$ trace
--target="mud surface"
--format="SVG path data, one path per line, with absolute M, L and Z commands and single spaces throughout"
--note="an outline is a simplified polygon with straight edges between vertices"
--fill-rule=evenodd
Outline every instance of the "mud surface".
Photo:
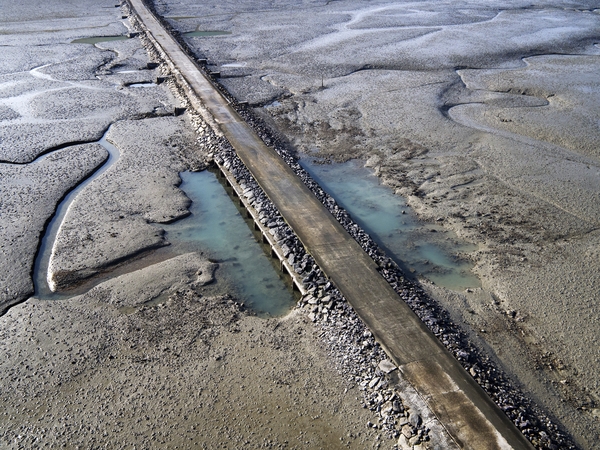
M 204 2 L 200 4 L 162 0 L 155 2 L 158 10 L 178 31 L 217 30 L 232 32 L 228 35 L 185 38 L 198 57 L 207 59 L 209 69 L 220 73 L 219 82 L 241 101 L 248 101 L 258 114 L 298 150 L 340 161 L 360 157 L 415 209 L 422 219 L 440 222 L 480 247 L 471 254 L 484 288 L 456 294 L 433 286 L 428 287 L 458 321 L 480 342 L 532 397 L 560 420 L 583 448 L 597 448 L 600 435 L 600 400 L 598 339 L 600 278 L 598 265 L 600 210 L 600 156 L 597 150 L 598 80 L 600 16 L 592 3 L 550 2 L 542 6 L 500 2 L 489 4 L 422 2 L 417 4 L 381 1 L 366 5 L 354 1 L 286 3 L 256 2 Z
M 11 305 L 19 302 L 33 294 L 34 287 L 31 275 L 38 246 L 46 220 L 53 214 L 55 207 L 62 195 L 73 187 L 83 178 L 88 175 L 108 157 L 107 152 L 100 145 L 91 144 L 66 148 L 52 153 L 26 165 L 0 164 L 0 172 L 2 176 L 2 192 L 0 224 L 1 243 L 0 247 L 3 259 L 3 266 L 0 277 L 1 290 L 0 295 L 0 311 Z
M 283 319 L 264 320 L 246 314 L 226 295 L 218 294 L 212 286 L 214 265 L 193 254 L 187 254 L 98 285 L 83 296 L 58 301 L 30 300 L 11 309 L 1 320 L 2 377 L 0 445 L 5 448 L 63 447 L 154 448 L 218 448 L 222 445 L 241 448 L 365 448 L 389 441 L 376 430 L 365 425 L 373 416 L 370 411 L 361 408 L 361 394 L 354 383 L 345 382 L 329 364 L 313 327 L 302 314 L 295 313 Z
M 88 36 L 123 35 L 130 31 L 120 20 L 120 10 L 112 5 L 92 4 L 67 7 L 59 4 L 48 4 L 47 14 L 54 19 L 42 20 L 32 3 L 13 10 L 9 4 L 3 10 L 0 39 L 3 50 L 3 62 L 0 72 L 0 170 L 2 174 L 2 240 L 1 247 L 3 270 L 0 309 L 24 300 L 33 293 L 32 276 L 34 259 L 45 225 L 52 217 L 57 204 L 67 193 L 104 163 L 107 152 L 96 142 L 112 124 L 128 118 L 143 123 L 147 118 L 173 116 L 175 101 L 166 90 L 159 87 L 144 89 L 129 87 L 132 82 L 154 81 L 158 71 L 147 69 L 148 58 L 138 39 L 100 43 L 96 45 L 70 43 L 75 39 Z M 177 165 L 170 170 L 169 187 L 161 201 L 169 203 L 173 196 L 172 209 L 182 202 L 180 192 L 175 192 Z M 172 148 L 164 139 L 155 145 L 181 156 L 181 138 L 175 138 Z M 87 219 L 101 229 L 109 218 L 102 217 L 103 211 L 92 211 L 96 216 Z M 80 249 L 73 246 L 64 256 L 70 260 L 82 257 Z M 181 128 L 179 134 L 186 136 L 185 126 L 180 118 L 169 117 Z M 115 250 L 128 243 L 105 247 L 103 252 L 119 254 Z M 92 192 L 80 200 L 94 207 Z M 78 17 L 77 27 L 73 28 L 73 17 Z M 162 219 L 147 216 L 148 221 Z M 135 202 L 135 196 L 124 198 Z M 131 132 L 125 128 L 120 134 Z
M 29 2 L 3 6 L 0 33 L 3 62 L 0 72 L 0 227 L 1 309 L 10 308 L 0 319 L 0 448 L 136 448 L 216 448 L 222 445 L 240 448 L 348 448 L 391 447 L 397 440 L 382 430 L 373 400 L 365 404 L 365 387 L 353 376 L 341 375 L 322 341 L 322 332 L 299 310 L 282 319 L 263 320 L 242 311 L 215 274 L 216 266 L 197 253 L 157 255 L 147 250 L 167 244 L 160 225 L 185 216 L 189 202 L 178 188 L 180 171 L 201 168 L 214 143 L 206 125 L 173 114 L 179 103 L 164 85 L 150 85 L 162 72 L 148 66 L 148 56 L 139 39 L 72 45 L 73 39 L 127 34 L 129 25 L 114 2 L 82 2 L 74 4 Z M 50 265 L 56 287 L 70 287 L 103 271 L 97 285 L 82 294 L 57 301 L 31 297 L 33 263 L 44 227 L 67 192 L 104 164 L 107 153 L 97 141 L 104 134 L 119 150 L 118 160 L 81 190 L 69 208 L 59 231 Z M 389 408 L 385 417 L 402 412 L 404 434 L 419 443 L 432 419 L 401 406 L 393 414 Z M 397 406 L 400 398 L 387 395 L 388 389 L 373 393 L 374 398 Z M 362 373 L 370 383 L 379 362 L 373 359 Z M 354 316 L 352 325 L 365 343 L 364 327 Z M 112 272 L 133 255 L 145 256 Z M 376 389 L 388 385 L 379 374 Z
M 112 126 L 107 136 L 120 150 L 120 157 L 111 168 L 86 187 L 85 192 L 73 201 L 58 232 L 50 260 L 48 279 L 55 290 L 80 282 L 104 269 L 145 251 L 166 245 L 162 229 L 157 224 L 170 222 L 188 215 L 189 200 L 176 186 L 180 181 L 178 172 L 187 168 L 177 153 L 178 142 L 184 141 L 179 135 L 186 135 L 185 122 L 175 118 L 159 118 L 136 121 L 121 121 Z M 187 132 L 188 144 L 193 141 Z

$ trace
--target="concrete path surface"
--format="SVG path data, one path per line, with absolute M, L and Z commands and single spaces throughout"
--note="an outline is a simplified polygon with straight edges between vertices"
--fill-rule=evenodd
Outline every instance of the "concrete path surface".
M 460 448 L 486 449 L 533 448 L 527 440 L 400 298 L 380 274 L 375 263 L 325 208 L 273 149 L 266 146 L 249 125 L 245 123 L 146 7 L 141 0 L 129 0 L 155 46 L 170 60 L 178 76 L 184 78 L 192 104 L 209 112 L 218 126 L 257 181 L 323 271 L 334 283 L 370 329 L 404 376 L 423 398 Z

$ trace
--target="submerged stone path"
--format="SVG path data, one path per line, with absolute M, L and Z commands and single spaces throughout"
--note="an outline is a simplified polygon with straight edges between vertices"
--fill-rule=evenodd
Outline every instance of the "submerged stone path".
M 327 210 L 274 150 L 266 146 L 254 131 L 237 113 L 148 9 L 142 0 L 128 0 L 144 27 L 149 39 L 169 63 L 194 107 L 209 114 L 262 188 L 323 271 L 333 282 L 369 328 L 403 375 L 422 397 L 460 448 L 484 449 L 533 448 L 529 442 L 420 320 L 379 273 L 375 263 Z

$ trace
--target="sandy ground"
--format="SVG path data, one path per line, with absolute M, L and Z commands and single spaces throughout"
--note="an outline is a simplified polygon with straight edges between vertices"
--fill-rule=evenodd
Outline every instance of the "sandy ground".
M 302 315 L 295 313 L 283 319 L 264 320 L 241 312 L 236 304 L 212 284 L 214 266 L 193 253 L 181 256 L 105 282 L 81 296 L 54 302 L 32 299 L 11 309 L 1 320 L 2 376 L 0 445 L 4 448 L 317 448 L 366 448 L 390 442 L 376 430 L 365 426 L 374 414 L 360 406 L 362 396 L 354 383 L 345 382 L 330 365 L 312 324 Z
M 0 448 L 390 448 L 397 442 L 382 431 L 376 413 L 368 409 L 356 379 L 341 375 L 322 342 L 321 331 L 300 311 L 281 319 L 264 320 L 241 310 L 215 275 L 215 265 L 196 253 L 152 255 L 152 248 L 166 245 L 161 225 L 187 214 L 188 200 L 177 187 L 179 171 L 202 166 L 204 152 L 211 151 L 208 135 L 199 146 L 187 116 L 174 116 L 174 107 L 180 105 L 164 86 L 137 88 L 129 84 L 152 82 L 160 72 L 147 68 L 148 58 L 138 38 L 95 45 L 69 43 L 76 38 L 103 35 L 122 35 L 128 31 L 114 2 L 45 3 L 43 11 L 35 1 L 2 6 L 0 87 L 1 273 L 0 307 L 9 311 L 0 317 Z M 97 141 L 104 134 L 119 149 L 119 158 L 85 187 L 71 204 L 57 237 L 50 263 L 52 279 L 60 287 L 79 283 L 102 271 L 95 286 L 80 295 L 53 301 L 33 297 L 32 272 L 39 239 L 60 198 L 107 160 L 107 153 Z M 407 422 L 423 413 L 404 409 L 403 430 L 418 430 Z M 117 265 L 137 255 L 134 262 L 111 272 Z
M 157 8 L 178 31 L 221 30 L 232 34 L 186 39 L 199 57 L 207 58 L 210 68 L 221 73 L 220 82 L 236 97 L 257 107 L 256 111 L 298 149 L 334 159 L 362 158 L 426 220 L 437 220 L 480 248 L 471 254 L 484 289 L 458 293 L 428 286 L 437 298 L 538 403 L 554 414 L 584 448 L 597 448 L 600 441 L 600 402 L 599 291 L 600 157 L 597 144 L 600 132 L 598 125 L 600 47 L 598 43 L 599 13 L 592 2 L 547 2 L 543 6 L 497 1 L 482 5 L 469 2 L 324 2 L 202 2 L 156 0 Z

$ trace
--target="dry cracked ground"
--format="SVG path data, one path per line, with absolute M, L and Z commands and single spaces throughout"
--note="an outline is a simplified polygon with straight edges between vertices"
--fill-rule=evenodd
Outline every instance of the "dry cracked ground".
M 265 320 L 241 311 L 215 273 L 215 265 L 198 253 L 171 254 L 153 252 L 167 244 L 162 225 L 188 215 L 189 200 L 178 188 L 180 171 L 203 167 L 203 156 L 211 149 L 208 135 L 200 145 L 187 115 L 174 115 L 179 103 L 165 86 L 152 84 L 159 75 L 138 38 L 90 43 L 71 43 L 77 39 L 101 36 L 123 36 L 132 30 L 113 0 L 69 2 L 0 2 L 0 308 L 4 314 L 0 318 L 0 448 L 8 448 L 338 448 L 390 447 L 393 441 L 374 428 L 365 426 L 374 415 L 361 405 L 362 398 L 355 383 L 348 383 L 339 375 L 319 341 L 315 327 L 297 312 L 280 319 Z M 121 268 L 69 295 L 51 299 L 45 295 L 34 295 L 34 265 L 41 237 L 59 202 L 71 191 L 76 193 L 55 236 L 49 242 L 49 284 L 61 288 L 89 280 L 91 276 L 126 262 Z M 37 289 L 43 293 L 44 273 Z M 109 154 L 107 141 L 117 148 Z
M 403 196 L 423 220 L 440 222 L 479 248 L 470 254 L 483 286 L 470 292 L 451 292 L 424 282 L 430 291 L 535 401 L 553 413 L 584 448 L 598 448 L 600 440 L 600 266 L 600 89 L 600 11 L 595 1 L 549 1 L 539 5 L 521 1 L 370 1 L 237 2 L 156 0 L 156 9 L 180 33 L 212 31 L 211 35 L 184 36 L 185 43 L 220 76 L 219 82 L 241 101 L 248 101 L 258 115 L 297 150 L 339 161 L 361 158 L 398 194 Z

